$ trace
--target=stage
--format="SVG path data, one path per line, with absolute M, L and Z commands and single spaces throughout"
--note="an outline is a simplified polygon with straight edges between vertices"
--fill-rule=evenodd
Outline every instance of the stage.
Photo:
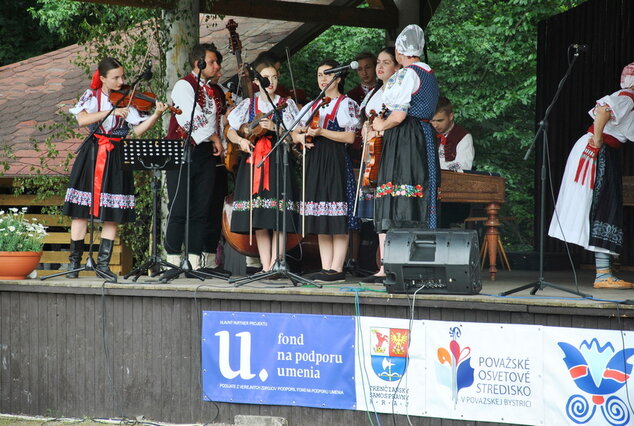
M 222 280 L 178 279 L 166 285 L 142 276 L 138 282 L 123 281 L 117 284 L 106 284 L 93 278 L 10 281 L 0 281 L 0 410 L 6 413 L 55 416 L 94 417 L 143 416 L 150 419 L 173 422 L 232 422 L 235 415 L 279 416 L 287 419 L 291 425 L 317 425 L 368 424 L 366 412 L 298 407 L 219 403 L 202 401 L 200 378 L 201 367 L 200 356 L 201 314 L 202 310 L 333 315 L 355 315 L 357 307 L 361 315 L 388 318 L 410 318 L 412 302 L 414 319 L 492 323 L 525 324 L 599 329 L 634 330 L 634 305 L 619 303 L 634 297 L 634 291 L 596 290 L 591 287 L 593 271 L 578 271 L 580 291 L 591 295 L 594 299 L 585 299 L 549 287 L 531 297 L 528 289 L 507 298 L 497 294 L 536 280 L 536 271 L 500 271 L 495 282 L 484 278 L 482 292 L 477 295 L 439 295 L 417 294 L 414 302 L 412 295 L 386 294 L 382 285 L 361 286 L 350 277 L 346 284 L 296 287 L 284 280 L 256 282 L 236 288 Z M 574 290 L 572 272 L 546 271 L 545 280 Z M 430 417 L 409 417 L 414 425 L 430 424 Z M 441 424 L 467 424 L 461 421 L 444 419 Z M 408 424 L 405 416 L 396 416 L 397 424 Z M 620 275 L 625 279 L 634 280 L 634 274 L 625 272 Z M 391 416 L 379 415 L 382 421 L 391 421 Z

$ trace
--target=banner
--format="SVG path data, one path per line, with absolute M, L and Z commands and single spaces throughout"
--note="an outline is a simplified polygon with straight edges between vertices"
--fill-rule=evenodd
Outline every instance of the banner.
M 539 425 L 543 417 L 543 368 L 541 327 L 525 325 L 470 323 L 458 323 L 434 321 L 425 321 L 427 340 L 427 362 L 426 386 L 430 395 L 427 401 L 426 416 L 482 421 Z
M 634 332 L 509 324 L 454 322 L 363 317 L 246 313 L 204 312 L 202 340 L 203 399 L 216 401 L 364 410 L 369 412 L 477 421 L 537 425 L 605 425 L 622 426 L 634 424 L 633 398 Z
M 424 385 L 425 367 L 425 330 L 421 321 L 411 321 L 398 319 L 359 317 L 356 335 L 356 367 L 355 372 L 358 409 L 381 413 L 425 415 L 426 390 Z
M 546 405 L 545 424 L 617 425 L 622 426 L 633 424 L 632 405 L 634 398 L 634 380 L 631 379 L 634 350 L 634 333 L 606 330 L 544 327 L 543 337 L 544 341 L 545 376 L 544 385 L 549 391 L 544 393 L 543 397 Z
M 204 311 L 202 326 L 202 355 L 203 399 L 228 402 L 278 405 L 292 405 L 327 408 L 355 409 L 354 364 L 354 317 L 338 316 L 251 313 L 235 312 L 214 312 Z

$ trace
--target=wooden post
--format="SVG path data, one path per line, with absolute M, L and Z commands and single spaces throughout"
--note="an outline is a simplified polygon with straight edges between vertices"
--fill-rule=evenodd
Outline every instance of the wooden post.
M 489 219 L 485 222 L 486 230 L 485 237 L 487 241 L 487 246 L 489 258 L 489 267 L 490 277 L 493 282 L 496 278 L 497 270 L 496 266 L 497 258 L 497 253 L 499 234 L 498 227 L 501 225 L 498 217 L 500 206 L 498 203 L 492 203 L 487 205 L 485 209 Z

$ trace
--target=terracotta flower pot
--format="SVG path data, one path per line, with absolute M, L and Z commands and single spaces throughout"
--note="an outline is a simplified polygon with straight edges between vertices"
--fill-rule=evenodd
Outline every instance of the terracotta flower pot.
M 27 275 L 31 273 L 37 266 L 43 253 L 41 252 L 4 252 L 0 251 L 0 280 L 8 280 L 25 279 Z

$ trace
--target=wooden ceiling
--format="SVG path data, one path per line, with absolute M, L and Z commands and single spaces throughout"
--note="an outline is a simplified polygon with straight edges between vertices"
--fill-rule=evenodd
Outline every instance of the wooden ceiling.
M 393 0 L 367 0 L 368 8 L 357 8 L 365 0 L 357 0 L 335 1 L 326 4 L 322 1 L 303 1 L 255 0 L 216 0 L 212 2 L 200 1 L 200 13 L 235 16 L 330 25 L 336 25 L 375 28 L 393 29 L 399 26 L 398 9 Z M 177 0 L 76 0 L 78 1 L 135 7 L 173 9 Z M 434 0 L 427 3 L 435 9 L 440 0 Z

